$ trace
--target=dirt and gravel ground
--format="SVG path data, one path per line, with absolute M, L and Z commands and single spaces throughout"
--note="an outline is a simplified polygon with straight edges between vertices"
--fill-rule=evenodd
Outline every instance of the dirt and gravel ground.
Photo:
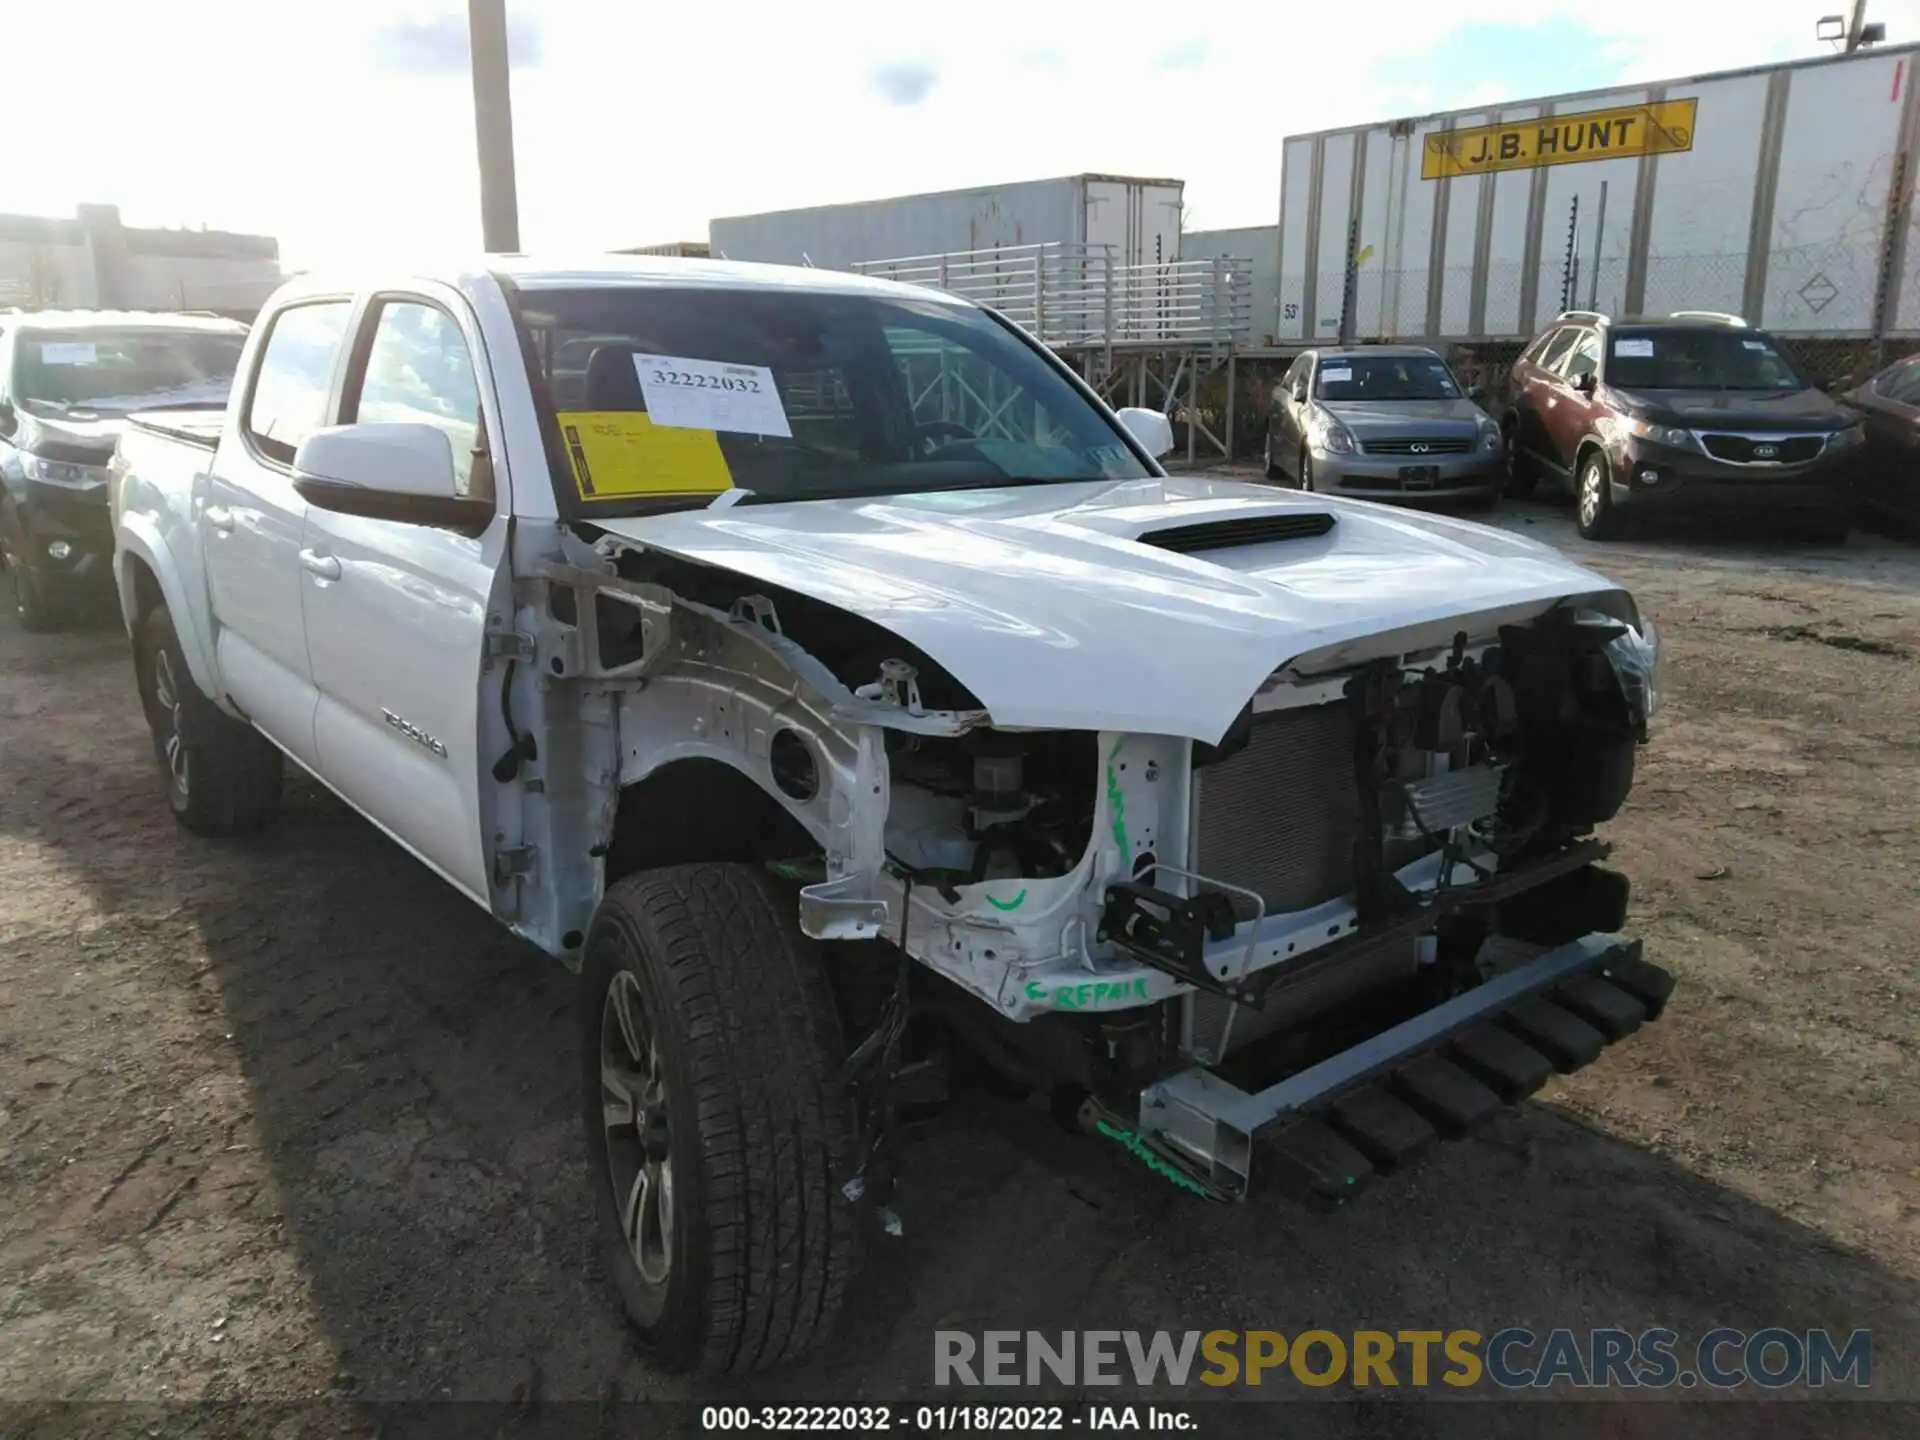
M 884 1400 L 925 1392 L 935 1328 L 1477 1328 L 1663 1324 L 1694 1337 L 1714 1325 L 1873 1328 L 1876 1392 L 1920 1398 L 1920 982 L 1920 550 L 1860 533 L 1843 550 L 1711 537 L 1584 546 L 1559 510 L 1526 505 L 1499 522 L 1551 539 L 1634 587 L 1671 645 L 1670 700 L 1628 811 L 1609 831 L 1635 884 L 1639 932 L 1682 984 L 1668 1018 L 1470 1141 L 1330 1216 L 1274 1205 L 1200 1208 L 1102 1155 L 1061 1143 L 1042 1117 L 977 1107 L 913 1152 L 899 1202 L 908 1233 L 878 1246 L 837 1343 L 815 1364 L 727 1391 L 738 1399 Z M 176 831 L 163 805 L 120 633 L 109 628 L 32 638 L 0 620 L 0 1399 L 627 1399 L 691 1394 L 634 1360 L 589 1247 L 590 1192 L 576 1120 L 572 984 L 314 785 L 297 786 L 283 822 L 244 846 L 201 843 Z M 1767 1433 L 1899 1433 L 1913 1414 L 1865 1406 L 1773 1414 Z M 1584 1406 L 1592 1434 L 1670 1434 L 1658 1411 Z M 1364 1429 L 1363 1410 L 1318 1407 L 1337 1434 Z M 1471 1405 L 1471 1433 L 1491 1433 L 1497 1412 Z

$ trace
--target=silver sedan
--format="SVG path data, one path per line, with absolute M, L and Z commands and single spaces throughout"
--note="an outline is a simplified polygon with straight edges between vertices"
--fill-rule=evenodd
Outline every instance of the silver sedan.
M 1501 430 L 1461 385 L 1439 353 L 1422 347 L 1364 347 L 1309 351 L 1298 357 L 1274 392 L 1268 423 L 1266 458 L 1268 479 L 1305 489 L 1385 501 L 1443 499 L 1491 503 L 1504 483 Z

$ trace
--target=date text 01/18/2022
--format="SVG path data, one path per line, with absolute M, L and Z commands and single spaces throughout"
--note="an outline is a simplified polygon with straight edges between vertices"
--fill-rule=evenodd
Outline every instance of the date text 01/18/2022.
M 1199 1428 L 1187 1410 L 1121 1404 L 1068 1407 L 1046 1404 L 1022 1406 L 994 1405 L 923 1405 L 919 1407 L 806 1405 L 758 1406 L 705 1406 L 700 1414 L 702 1431 L 747 1433 L 808 1432 L 1001 1433 L 1135 1431 L 1191 1434 Z

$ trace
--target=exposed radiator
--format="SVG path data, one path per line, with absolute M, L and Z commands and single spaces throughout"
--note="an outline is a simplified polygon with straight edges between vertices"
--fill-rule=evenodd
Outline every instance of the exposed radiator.
M 1353 889 L 1353 851 L 1360 825 L 1351 717 L 1344 703 L 1335 703 L 1255 716 L 1248 744 L 1241 751 L 1196 773 L 1193 868 L 1199 874 L 1252 890 L 1264 899 L 1268 914 L 1305 909 Z
M 1351 713 L 1343 702 L 1255 716 L 1250 741 L 1240 752 L 1195 774 L 1193 870 L 1207 877 L 1245 887 L 1263 896 L 1268 915 L 1304 909 L 1350 892 L 1354 885 L 1353 850 L 1361 829 Z M 1260 1010 L 1243 1010 L 1233 1023 L 1228 1042 L 1235 1049 L 1353 993 L 1415 968 L 1412 942 L 1403 953 L 1380 954 L 1272 995 Z M 1217 1059 L 1232 1002 L 1199 991 L 1188 997 L 1186 1041 L 1193 1053 L 1206 1060 Z

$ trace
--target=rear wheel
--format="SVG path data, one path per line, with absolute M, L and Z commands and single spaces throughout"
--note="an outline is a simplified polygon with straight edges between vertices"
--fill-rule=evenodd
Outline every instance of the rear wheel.
M 596 1185 L 600 1250 L 644 1350 L 665 1369 L 738 1374 L 796 1358 L 831 1331 L 854 1268 L 857 1212 L 843 1193 L 856 1148 L 852 1111 L 837 1075 L 846 1055 L 839 1020 L 819 950 L 798 928 L 792 897 L 754 866 L 703 864 L 641 872 L 611 885 L 592 920 L 580 990 L 584 1117 Z
M 50 597 L 42 580 L 23 559 L 4 543 L 0 543 L 0 568 L 4 569 L 7 601 L 21 627 L 26 631 L 38 633 L 49 631 L 57 627 L 61 617 Z
M 1621 521 L 1611 499 L 1610 471 L 1604 456 L 1596 449 L 1588 452 L 1581 462 L 1577 490 L 1577 527 L 1582 537 L 1596 542 L 1617 538 Z
M 189 831 L 210 836 L 239 835 L 258 829 L 277 812 L 283 780 L 282 753 L 252 727 L 223 713 L 194 683 L 167 610 L 157 607 L 140 622 L 135 639 L 136 679 L 166 787 L 168 803 L 177 821 Z

